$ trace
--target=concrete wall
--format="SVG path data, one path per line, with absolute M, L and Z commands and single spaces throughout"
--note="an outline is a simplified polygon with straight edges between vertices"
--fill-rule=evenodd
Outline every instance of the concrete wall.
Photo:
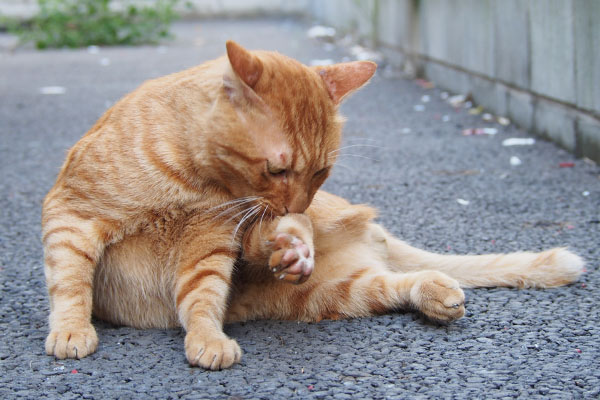
M 524 128 L 550 139 L 578 155 L 600 161 L 600 0 L 553 0 L 535 1 L 513 0 L 344 0 L 323 1 L 311 0 L 309 6 L 310 13 L 319 20 L 344 30 L 354 30 L 373 45 L 377 45 L 393 62 L 427 77 L 440 86 L 459 93 L 471 93 L 475 101 L 499 115 L 507 116 Z

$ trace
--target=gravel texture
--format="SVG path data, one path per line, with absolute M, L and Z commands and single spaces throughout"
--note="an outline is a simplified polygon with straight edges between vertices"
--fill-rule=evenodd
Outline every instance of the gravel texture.
M 600 315 L 599 308 L 600 169 L 540 139 L 532 146 L 502 147 L 502 139 L 529 136 L 512 125 L 505 127 L 468 114 L 465 108 L 456 110 L 440 99 L 441 89 L 424 90 L 413 81 L 393 77 L 382 68 L 371 84 L 342 106 L 347 118 L 345 143 L 379 146 L 349 148 L 325 188 L 356 202 L 367 202 L 380 209 L 380 221 L 390 230 L 416 246 L 443 253 L 473 253 L 536 250 L 567 245 L 587 260 L 587 272 L 577 284 L 549 290 L 480 289 L 467 291 L 467 315 L 449 326 L 436 326 L 411 312 L 371 318 L 313 323 L 262 321 L 228 325 L 225 331 L 239 342 L 244 352 L 242 363 L 229 370 L 210 372 L 188 366 L 183 351 L 183 333 L 178 330 L 138 330 L 96 322 L 100 343 L 97 353 L 82 360 L 59 361 L 43 354 L 48 308 L 43 273 L 40 222 L 40 203 L 53 182 L 68 148 L 74 144 L 110 104 L 145 80 L 188 67 L 223 54 L 225 40 L 231 38 L 250 48 L 274 49 L 308 63 L 312 59 L 340 59 L 349 53 L 341 46 L 330 48 L 304 35 L 309 26 L 294 20 L 180 22 L 174 27 L 179 39 L 162 47 L 102 48 L 97 55 L 84 50 L 65 50 L 0 52 L 0 368 L 0 398 L 229 398 L 233 399 L 314 398 L 598 398 L 600 391 Z M 497 136 L 462 136 L 462 128 L 497 127 Z M 60 95 L 42 95 L 40 87 L 63 86 L 67 91 Z M 574 162 L 574 168 L 559 168 L 560 162 Z M 509 164 L 514 155 L 523 162 L 516 167 Z M 417 104 L 423 104 L 425 111 L 414 111 Z M 469 205 L 458 204 L 457 199 L 468 200 Z

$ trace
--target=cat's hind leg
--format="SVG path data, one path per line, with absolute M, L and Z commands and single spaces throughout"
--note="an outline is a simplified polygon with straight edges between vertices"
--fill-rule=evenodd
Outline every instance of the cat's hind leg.
M 375 233 L 371 236 L 378 238 L 379 242 L 386 244 L 388 261 L 388 266 L 393 270 L 406 272 L 424 270 L 435 270 L 443 272 L 458 281 L 462 287 L 468 288 L 475 287 L 494 287 L 499 286 L 524 288 L 529 287 L 554 287 L 564 285 L 576 281 L 583 272 L 584 262 L 580 257 L 565 248 L 555 248 L 541 252 L 519 252 L 504 254 L 466 255 L 445 255 L 428 252 L 411 246 L 387 233 L 378 225 L 372 224 L 371 230 Z
M 305 284 L 293 285 L 273 278 L 267 282 L 245 284 L 232 299 L 227 318 L 229 322 L 256 319 L 278 319 L 299 320 L 311 322 L 327 319 L 336 319 L 377 315 L 400 309 L 418 310 L 431 319 L 443 322 L 449 322 L 462 317 L 465 311 L 464 304 L 464 294 L 457 281 L 440 272 L 434 271 L 422 271 L 410 273 L 393 273 L 382 268 L 364 267 L 346 268 L 342 266 L 330 266 L 336 270 L 334 274 L 315 273 Z

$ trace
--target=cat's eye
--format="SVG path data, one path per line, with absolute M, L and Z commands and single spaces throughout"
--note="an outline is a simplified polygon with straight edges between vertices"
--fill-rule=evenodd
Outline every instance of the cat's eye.
M 285 168 L 277 166 L 272 164 L 267 160 L 267 169 L 269 173 L 270 174 L 274 176 L 279 176 L 284 174 L 288 171 Z
M 314 178 L 320 177 L 321 176 L 325 174 L 329 171 L 330 167 L 325 167 L 318 171 L 314 174 Z

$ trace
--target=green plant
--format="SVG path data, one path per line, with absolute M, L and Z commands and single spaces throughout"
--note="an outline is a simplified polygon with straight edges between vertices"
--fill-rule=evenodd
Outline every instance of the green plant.
M 152 5 L 137 5 L 132 2 L 121 0 L 116 7 L 111 6 L 111 0 L 38 0 L 40 12 L 28 22 L 19 25 L 11 24 L 7 25 L 10 30 L 18 34 L 23 42 L 33 41 L 37 47 L 41 49 L 49 47 L 80 47 L 90 45 L 134 45 L 148 43 L 156 43 L 159 39 L 169 37 L 170 24 L 178 17 L 173 8 L 179 0 L 155 0 Z

